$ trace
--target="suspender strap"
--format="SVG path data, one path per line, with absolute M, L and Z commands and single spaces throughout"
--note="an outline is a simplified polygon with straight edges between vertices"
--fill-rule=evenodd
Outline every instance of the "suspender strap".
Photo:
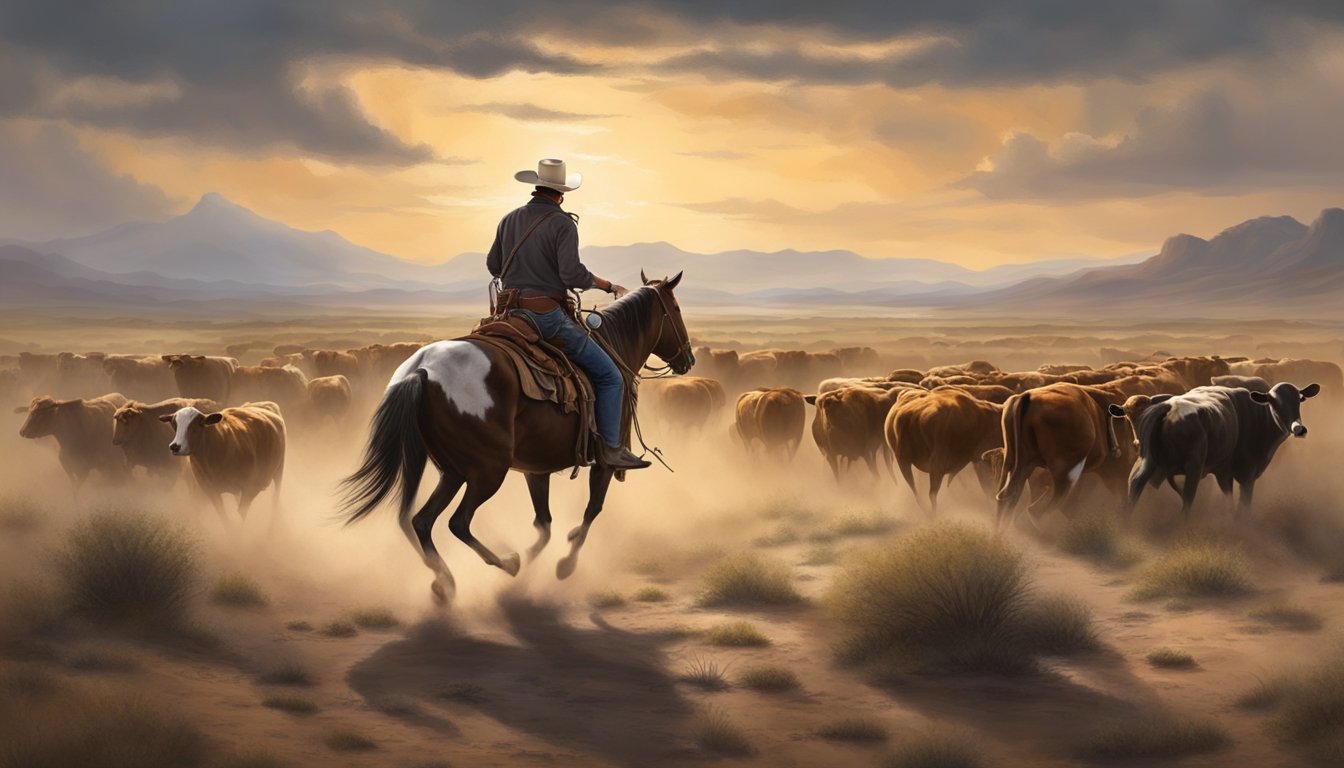
M 515 256 L 522 246 L 539 226 L 547 219 L 556 213 L 555 211 L 549 211 L 532 224 L 525 232 L 518 242 L 514 245 L 503 262 L 498 277 L 502 281 Z

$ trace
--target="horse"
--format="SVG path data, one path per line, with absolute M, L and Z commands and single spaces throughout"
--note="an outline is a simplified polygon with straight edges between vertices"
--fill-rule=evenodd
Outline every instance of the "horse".
M 523 397 L 518 372 L 506 354 L 490 345 L 465 339 L 437 341 L 420 348 L 394 372 L 371 422 L 370 433 L 361 466 L 342 482 L 347 525 L 367 516 L 392 494 L 399 481 L 399 526 L 435 575 L 430 587 L 435 601 L 444 606 L 456 595 L 455 580 L 431 538 L 433 524 L 465 485 L 462 500 L 449 519 L 449 530 L 488 563 L 516 577 L 521 566 L 517 552 L 498 556 L 473 536 L 470 526 L 477 509 L 499 490 L 510 468 L 524 472 L 532 503 L 537 540 L 528 550 L 529 562 L 549 543 L 552 518 L 549 503 L 550 474 L 573 467 L 581 417 L 554 404 Z M 674 291 L 683 275 L 649 281 L 641 270 L 642 286 L 603 309 L 597 331 L 615 355 L 615 362 L 632 380 L 653 354 L 659 356 L 674 374 L 686 374 L 694 364 L 689 338 Z M 571 576 L 591 525 L 601 511 L 615 471 L 596 464 L 589 471 L 589 498 L 581 524 L 569 532 L 570 552 L 556 564 L 559 580 Z M 439 470 L 439 482 L 423 507 L 411 514 L 427 460 Z M 631 413 L 625 413 L 623 434 L 628 434 Z

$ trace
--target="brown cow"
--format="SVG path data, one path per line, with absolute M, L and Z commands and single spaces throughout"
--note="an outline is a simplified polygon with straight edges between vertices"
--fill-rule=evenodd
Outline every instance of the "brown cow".
M 229 402 L 233 371 L 239 366 L 238 361 L 232 358 L 182 354 L 162 355 L 163 360 L 168 364 L 174 375 L 179 395 L 188 398 L 208 398 L 222 403 Z
M 1231 374 L 1229 363 L 1218 356 L 1205 357 L 1171 357 L 1157 365 L 1176 374 L 1184 385 L 1186 390 L 1207 385 L 1212 377 Z
M 302 355 L 310 361 L 316 377 L 323 377 L 343 375 L 352 383 L 361 380 L 363 372 L 359 358 L 351 352 L 325 349 L 305 349 Z
M 905 393 L 892 407 L 885 420 L 885 438 L 900 471 L 919 503 L 923 506 L 911 472 L 912 467 L 927 473 L 930 478 L 929 497 L 931 512 L 936 513 L 938 493 L 945 478 L 951 479 L 968 464 L 979 462 L 984 453 L 1000 444 L 1000 422 L 1003 406 L 977 398 L 957 387 L 947 387 L 925 393 Z
M 18 364 L 21 376 L 31 390 L 36 391 L 54 391 L 57 357 L 53 354 L 22 352 L 18 356 Z
M 1210 384 L 1220 386 L 1239 388 L 1266 393 L 1271 389 L 1271 383 L 1258 376 L 1228 375 L 1211 377 Z
M 983 360 L 973 360 L 966 363 L 938 366 L 929 369 L 925 374 L 928 377 L 940 378 L 961 375 L 969 375 L 980 376 L 999 373 L 1000 369 L 991 363 Z
M 67 352 L 58 353 L 53 389 L 55 396 L 86 397 L 98 392 L 107 392 L 109 388 L 108 377 L 103 368 L 103 362 L 106 356 L 102 353 L 79 354 Z
M 722 385 L 714 379 L 696 376 L 679 376 L 665 381 L 657 390 L 657 399 L 663 419 L 670 424 L 683 429 L 701 430 L 712 415 L 726 404 L 726 394 Z
M 985 384 L 959 384 L 957 385 L 947 385 L 936 388 L 932 391 L 938 391 L 944 389 L 955 389 L 966 393 L 980 400 L 1001 405 L 1007 401 L 1015 392 L 1001 385 Z
M 231 402 L 275 402 L 287 413 L 298 413 L 306 409 L 309 399 L 308 380 L 300 370 L 292 366 L 273 368 L 258 366 L 239 366 L 233 370 L 230 386 Z
M 890 464 L 883 433 L 883 426 L 887 413 L 905 388 L 901 387 L 883 388 L 860 386 L 851 386 L 804 397 L 804 401 L 817 407 L 811 429 L 814 440 L 832 470 L 836 481 L 840 481 L 840 460 L 844 459 L 848 466 L 861 459 L 865 461 L 874 476 L 878 476 L 876 457 L 881 452 L 890 473 Z
M 1016 395 L 1007 401 L 1002 417 L 1005 470 L 1002 487 L 997 495 L 999 524 L 1006 522 L 1016 507 L 1027 479 L 1036 468 L 1044 467 L 1051 475 L 1052 493 L 1043 513 L 1059 507 L 1084 471 L 1095 472 L 1123 498 L 1128 468 L 1119 458 L 1123 455 L 1112 422 L 1108 406 L 1124 401 L 1119 395 L 1098 388 L 1064 383 L 1057 383 Z
M 329 418 L 336 425 L 342 424 L 348 416 L 352 402 L 352 387 L 346 376 L 340 374 L 311 379 L 307 382 L 308 410 L 309 419 L 316 425 Z
M 190 406 L 205 412 L 211 412 L 220 408 L 216 402 L 208 399 L 171 398 L 151 404 L 131 400 L 115 410 L 113 417 L 112 444 L 120 448 L 125 458 L 127 470 L 132 471 L 137 466 L 144 466 L 149 474 L 174 479 L 180 474 L 181 468 L 167 448 L 173 437 L 172 428 L 160 423 L 160 417 L 174 413 L 183 408 Z
M 1344 393 L 1344 373 L 1338 365 L 1328 362 L 1305 359 L 1285 359 L 1275 362 L 1257 364 L 1253 374 L 1264 379 L 1272 385 L 1287 381 L 1309 381 L 1318 383 L 1326 393 L 1335 394 Z
M 924 372 L 917 369 L 895 369 L 889 373 L 886 377 L 889 381 L 902 382 L 917 385 L 925 376 Z
M 113 413 L 127 401 L 120 393 L 114 393 L 91 399 L 56 400 L 48 396 L 35 397 L 28 407 L 15 408 L 15 413 L 27 413 L 27 417 L 18 434 L 30 440 L 52 435 L 58 443 L 60 464 L 74 484 L 76 491 L 93 470 L 97 470 L 110 479 L 119 480 L 127 475 L 127 467 L 124 456 L 112 443 Z
M 1091 366 L 1082 364 L 1043 364 L 1038 367 L 1037 372 L 1044 374 L 1055 375 L 1060 375 L 1091 371 Z
M 187 457 L 198 485 L 221 516 L 225 515 L 222 493 L 238 494 L 238 514 L 244 518 L 254 498 L 274 482 L 278 507 L 285 461 L 286 433 L 284 420 L 276 403 L 255 402 L 206 414 L 193 407 L 186 407 L 174 413 L 161 416 L 159 420 L 172 424 L 174 434 L 168 449 L 174 456 Z
M 918 385 L 897 381 L 893 381 L 880 377 L 835 377 L 822 380 L 817 386 L 817 395 L 853 386 L 860 386 L 887 390 L 903 388 L 918 387 Z
M 104 359 L 102 365 L 104 373 L 109 377 L 112 389 L 133 398 L 148 401 L 157 401 L 171 396 L 176 388 L 172 372 L 166 362 L 160 357 L 151 355 L 147 356 L 113 355 Z
M 750 454 L 755 452 L 755 442 L 760 442 L 768 455 L 781 450 L 791 462 L 801 442 L 806 413 L 805 402 L 801 393 L 793 388 L 779 387 L 757 389 L 742 394 L 736 402 L 735 431 Z

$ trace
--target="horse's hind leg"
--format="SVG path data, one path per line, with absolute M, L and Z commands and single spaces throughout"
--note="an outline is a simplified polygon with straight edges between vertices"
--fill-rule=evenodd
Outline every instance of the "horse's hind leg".
M 552 518 L 549 506 L 550 474 L 533 474 L 529 473 L 525 475 L 534 511 L 534 525 L 538 533 L 538 539 L 527 551 L 527 558 L 529 562 L 536 558 L 547 545 L 551 537 L 551 530 Z
M 413 518 L 402 517 L 401 521 L 404 533 L 421 554 L 423 562 L 437 575 L 430 587 L 437 603 L 445 604 L 451 600 L 455 593 L 455 580 L 432 541 L 432 529 L 439 516 L 446 508 L 463 484 L 463 478 L 451 472 L 444 472 L 431 496 Z
M 557 578 L 566 580 L 576 569 L 578 555 L 586 539 L 590 526 L 602 509 L 613 475 L 612 471 L 594 466 L 590 471 L 590 496 L 581 525 L 571 530 L 568 536 L 571 546 L 570 552 L 557 563 Z
M 468 479 L 463 499 L 449 520 L 449 527 L 453 534 L 470 547 L 488 564 L 498 567 L 513 576 L 517 576 L 521 561 L 518 553 L 510 553 L 501 558 L 473 536 L 469 529 L 476 510 L 497 492 L 507 474 L 508 468 L 506 463 L 503 470 L 488 476 L 479 476 Z

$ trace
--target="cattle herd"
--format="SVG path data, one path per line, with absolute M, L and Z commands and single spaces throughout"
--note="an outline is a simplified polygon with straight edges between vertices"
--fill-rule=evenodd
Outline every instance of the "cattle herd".
M 664 420 L 687 429 L 703 429 L 727 390 L 739 392 L 729 432 L 749 452 L 792 459 L 802 441 L 810 405 L 812 438 L 838 481 L 845 469 L 861 460 L 876 477 L 883 462 L 894 479 L 893 463 L 921 505 L 933 513 L 942 484 L 970 465 L 983 488 L 996 502 L 1000 525 L 1010 519 L 1029 489 L 1028 509 L 1035 515 L 1060 507 L 1085 474 L 1095 476 L 1131 509 L 1147 485 L 1167 483 L 1181 494 L 1187 513 L 1201 479 L 1212 474 L 1228 497 L 1238 484 L 1241 509 L 1249 508 L 1256 479 L 1265 471 L 1278 447 L 1290 436 L 1305 437 L 1301 403 L 1321 392 L 1344 393 L 1344 375 L 1335 363 L 1307 360 L 1164 356 L 1103 366 L 1044 365 L 1034 372 L 1009 372 L 983 360 L 925 370 L 900 369 L 878 376 L 822 376 L 843 359 L 851 370 L 877 363 L 874 350 L 852 348 L 821 354 L 769 350 L 747 353 L 701 349 L 696 354 L 709 376 L 684 377 L 656 384 L 653 396 Z M 915 485 L 915 469 L 929 476 L 927 503 Z
M 1026 493 L 1034 515 L 1060 506 L 1084 475 L 1093 475 L 1130 505 L 1149 487 L 1167 483 L 1179 492 L 1188 511 L 1201 477 L 1212 475 L 1226 494 L 1239 484 L 1242 508 L 1250 505 L 1254 485 L 1285 438 L 1306 436 L 1301 403 L 1319 393 L 1336 396 L 1344 389 L 1344 375 L 1336 364 L 1323 361 L 1169 356 L 1104 365 L 1043 365 L 1036 371 L 1010 372 L 984 361 L 866 375 L 883 367 L 879 353 L 865 346 L 824 351 L 696 349 L 697 375 L 645 382 L 643 401 L 666 427 L 701 431 L 736 398 L 728 431 L 747 453 L 791 462 L 803 441 L 811 410 L 811 437 L 837 479 L 861 461 L 874 476 L 900 474 L 922 507 L 934 512 L 942 485 L 969 466 L 997 505 L 1000 522 L 1011 516 Z M 196 485 L 222 512 L 221 493 L 237 494 L 242 513 L 260 491 L 282 481 L 288 430 L 312 433 L 370 413 L 392 372 L 422 344 L 409 342 L 341 350 L 279 348 L 253 366 L 232 357 L 198 355 L 23 354 L 0 359 L 0 396 L 30 399 L 20 434 L 24 438 L 55 437 L 60 463 L 77 488 L 93 471 L 123 481 L 142 468 L 147 482 L 175 483 L 188 464 Z M 928 475 L 927 495 L 917 490 L 915 470 Z

